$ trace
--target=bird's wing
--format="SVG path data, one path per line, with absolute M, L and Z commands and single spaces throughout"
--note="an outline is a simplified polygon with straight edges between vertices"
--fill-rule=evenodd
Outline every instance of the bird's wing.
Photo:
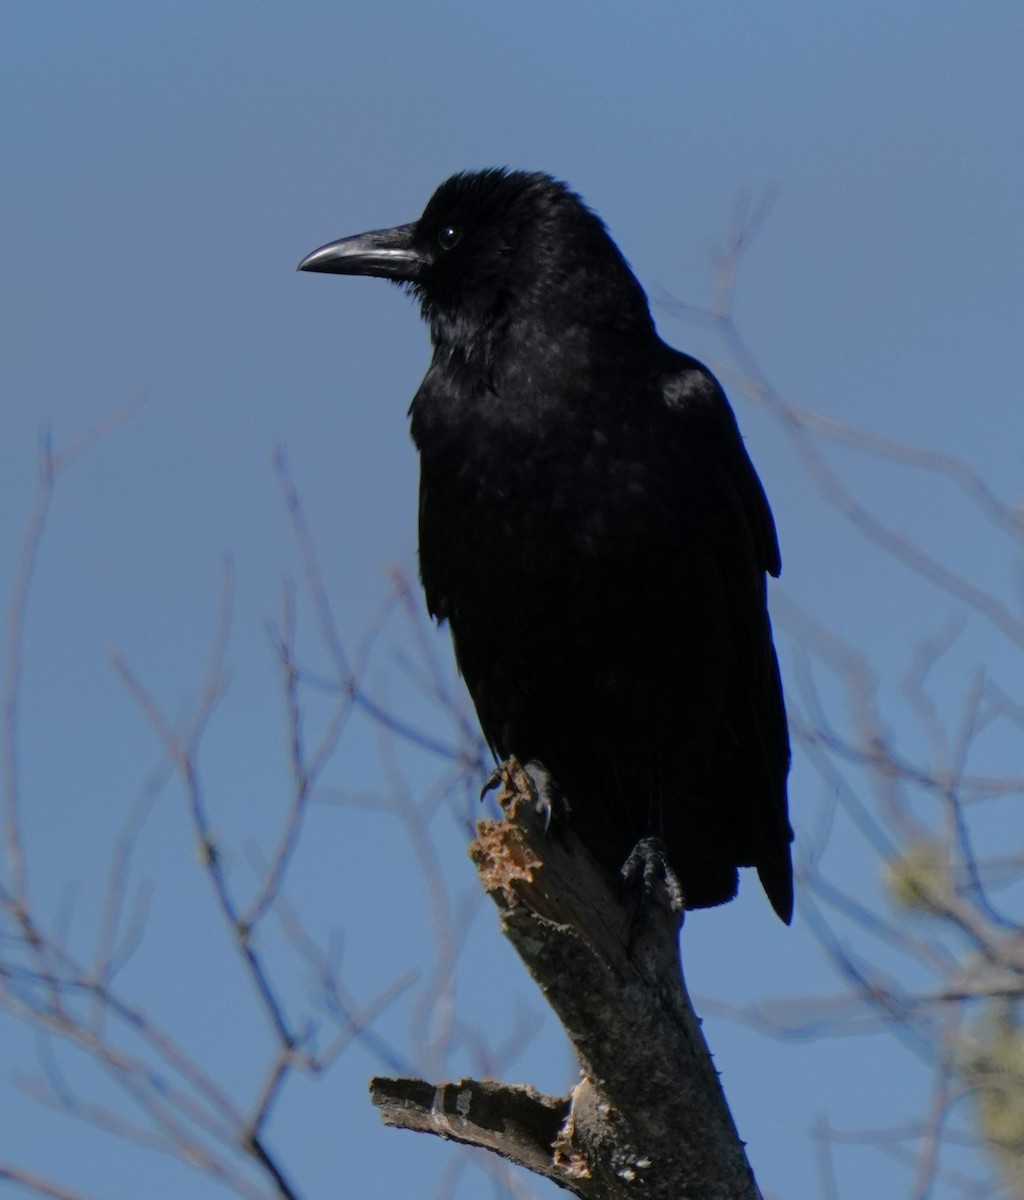
M 706 513 L 718 510 L 714 525 L 721 533 L 706 549 L 721 580 L 721 619 L 728 624 L 730 640 L 743 666 L 743 683 L 728 690 L 719 719 L 723 735 L 733 743 L 733 754 L 719 758 L 723 777 L 732 776 L 734 801 L 743 815 L 735 827 L 741 863 L 757 866 L 766 891 L 782 919 L 788 921 L 793 908 L 785 780 L 790 760 L 784 700 L 765 601 L 764 572 L 777 576 L 781 565 L 776 529 L 766 495 L 747 452 L 728 401 L 714 377 L 695 360 L 677 356 L 678 369 L 661 388 L 665 403 L 681 417 L 680 441 L 699 478 Z

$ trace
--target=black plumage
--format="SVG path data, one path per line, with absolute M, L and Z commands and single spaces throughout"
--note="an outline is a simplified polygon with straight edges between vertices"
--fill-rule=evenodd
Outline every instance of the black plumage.
M 451 627 L 456 655 L 487 739 L 497 755 L 541 764 L 569 804 L 571 824 L 599 862 L 617 872 L 641 837 L 660 837 L 689 909 L 722 903 L 736 895 L 739 866 L 754 866 L 779 917 L 792 919 L 792 878 L 786 793 L 789 747 L 783 697 L 766 605 L 766 575 L 781 570 L 773 517 L 722 388 L 704 365 L 664 344 L 655 331 L 645 294 L 600 219 L 565 185 L 543 174 L 489 170 L 457 175 L 438 188 L 418 222 L 330 243 L 302 260 L 301 270 L 382 276 L 410 286 L 430 327 L 434 357 L 410 408 L 412 434 L 421 456 L 420 569 L 429 611 Z

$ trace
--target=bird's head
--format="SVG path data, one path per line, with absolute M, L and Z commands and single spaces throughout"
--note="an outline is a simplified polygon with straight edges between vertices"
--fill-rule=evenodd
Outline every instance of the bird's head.
M 646 297 L 599 217 L 566 185 L 546 174 L 490 169 L 457 174 L 438 187 L 419 219 L 413 223 L 344 238 L 321 247 L 302 260 L 299 270 L 382 277 L 408 287 L 418 298 L 436 343 L 469 345 L 518 320 L 532 321 L 557 334 L 559 324 L 651 328 Z

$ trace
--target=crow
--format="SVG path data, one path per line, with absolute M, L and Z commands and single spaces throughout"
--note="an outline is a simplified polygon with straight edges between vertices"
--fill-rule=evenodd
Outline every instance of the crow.
M 738 867 L 754 866 L 777 916 L 790 923 L 793 898 L 786 783 L 790 756 L 784 701 L 766 602 L 766 573 L 778 576 L 781 563 L 773 516 L 723 390 L 707 367 L 659 339 L 644 291 L 601 220 L 567 185 L 546 174 L 492 169 L 457 174 L 438 187 L 417 222 L 333 241 L 302 259 L 300 271 L 384 277 L 405 287 L 418 299 L 434 347 L 431 363 L 410 407 L 411 433 L 420 455 L 419 564 L 427 605 L 433 618 L 450 626 L 457 662 L 494 755 L 523 762 L 599 863 L 617 873 L 640 845 L 655 845 L 689 909 L 724 904 L 738 892 Z

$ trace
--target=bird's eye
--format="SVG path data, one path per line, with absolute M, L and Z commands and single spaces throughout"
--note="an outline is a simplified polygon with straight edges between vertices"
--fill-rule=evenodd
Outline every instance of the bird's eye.
M 461 237 L 461 232 L 455 227 L 451 225 L 446 225 L 439 230 L 437 237 L 438 242 L 442 249 L 448 250 L 454 247 L 459 241 Z

